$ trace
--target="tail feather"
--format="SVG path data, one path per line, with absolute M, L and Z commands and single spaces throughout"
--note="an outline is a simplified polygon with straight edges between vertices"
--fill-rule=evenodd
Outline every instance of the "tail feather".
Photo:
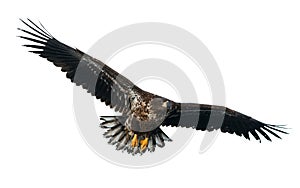
M 117 143 L 116 148 L 118 150 L 122 150 L 127 148 L 124 147 L 126 147 L 130 139 L 130 137 L 127 132 L 124 137 Z
M 100 127 L 106 130 L 103 135 L 105 138 L 109 139 L 108 143 L 116 146 L 116 150 L 127 151 L 127 153 L 134 155 L 139 153 L 142 154 L 146 152 L 146 151 L 153 152 L 155 151 L 156 146 L 160 147 L 164 147 L 165 145 L 165 141 L 173 141 L 159 128 L 158 128 L 148 133 L 134 133 L 138 135 L 138 141 L 139 145 L 136 147 L 132 147 L 131 145 L 131 141 L 133 138 L 133 133 L 124 126 L 125 120 L 126 122 L 127 117 L 123 116 L 103 116 L 99 118 L 102 122 L 101 121 Z M 148 140 L 148 144 L 146 149 L 142 150 L 140 146 L 140 141 L 146 138 L 147 134 L 149 138 Z
M 108 138 L 114 138 L 118 136 L 120 136 L 118 135 L 124 131 L 124 126 L 120 125 L 122 124 L 117 124 L 113 127 L 108 129 L 104 134 L 105 137 Z

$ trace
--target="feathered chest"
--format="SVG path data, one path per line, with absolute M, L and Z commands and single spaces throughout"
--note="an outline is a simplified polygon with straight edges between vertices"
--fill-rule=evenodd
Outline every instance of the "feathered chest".
M 131 103 L 131 115 L 130 113 L 131 118 L 128 119 L 130 119 L 127 123 L 128 126 L 137 131 L 136 128 L 140 131 L 147 131 L 152 130 L 159 126 L 163 121 L 165 118 L 167 114 L 167 101 L 164 99 L 160 97 L 152 97 L 144 98 L 140 96 L 136 96 L 132 98 Z

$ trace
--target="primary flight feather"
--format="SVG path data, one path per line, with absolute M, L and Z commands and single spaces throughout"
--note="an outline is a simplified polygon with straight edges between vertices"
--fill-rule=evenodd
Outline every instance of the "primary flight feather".
M 19 37 L 32 42 L 23 46 L 31 48 L 30 52 L 35 53 L 53 63 L 55 66 L 60 67 L 62 72 L 66 72 L 66 77 L 76 84 L 82 86 L 89 93 L 99 99 L 111 108 L 123 115 L 117 116 L 101 116 L 101 127 L 108 130 L 103 135 L 109 139 L 109 143 L 115 145 L 117 150 L 125 150 L 132 154 L 141 153 L 148 151 L 153 152 L 157 146 L 164 147 L 166 141 L 172 141 L 160 128 L 160 126 L 171 126 L 191 128 L 204 131 L 220 130 L 225 133 L 234 133 L 239 136 L 243 136 L 250 140 L 250 134 L 257 140 L 261 141 L 261 136 L 271 141 L 270 135 L 280 138 L 278 132 L 286 134 L 283 126 L 267 124 L 261 122 L 243 114 L 225 107 L 212 105 L 189 103 L 179 103 L 149 92 L 142 90 L 125 77 L 114 70 L 101 61 L 90 56 L 77 49 L 75 49 L 62 43 L 56 39 L 46 30 L 42 24 L 37 25 L 29 19 L 26 21 L 20 20 L 26 25 L 27 29 L 17 28 L 25 34 Z

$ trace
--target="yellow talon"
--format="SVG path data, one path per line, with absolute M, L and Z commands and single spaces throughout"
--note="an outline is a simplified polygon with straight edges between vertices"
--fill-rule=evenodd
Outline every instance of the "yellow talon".
M 136 147 L 138 145 L 138 141 L 137 134 L 134 134 L 134 136 L 131 142 L 131 146 L 134 147 Z
M 147 148 L 148 142 L 148 138 L 144 138 L 146 139 L 140 141 L 140 146 L 142 151 Z

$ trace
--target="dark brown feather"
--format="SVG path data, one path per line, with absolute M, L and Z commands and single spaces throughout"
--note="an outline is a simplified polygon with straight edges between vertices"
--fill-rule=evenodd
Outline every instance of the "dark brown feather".
M 28 19 L 28 22 L 21 20 L 31 31 L 23 29 L 18 29 L 29 36 L 21 36 L 19 37 L 34 43 L 35 44 L 26 44 L 25 47 L 36 49 L 39 51 L 31 50 L 31 52 L 35 53 L 48 60 L 58 67 L 61 67 L 61 71 L 66 73 L 67 78 L 71 79 L 71 81 L 81 86 L 98 99 L 99 99 L 107 105 L 111 107 L 115 107 L 115 110 L 124 113 L 128 112 L 129 108 L 125 103 L 129 96 L 129 91 L 131 91 L 133 87 L 138 88 L 135 85 L 123 76 L 106 65 L 102 62 L 84 53 L 77 49 L 75 49 L 64 44 L 55 39 L 41 24 L 41 27 Z
M 280 138 L 275 132 L 287 134 L 287 132 L 283 131 L 283 127 L 274 125 L 266 124 L 252 118 L 236 111 L 220 106 L 207 105 L 188 103 L 177 103 L 170 114 L 163 123 L 164 126 L 174 126 L 189 127 L 204 131 L 205 130 L 211 131 L 220 129 L 222 132 L 227 133 L 233 134 L 234 133 L 239 136 L 244 136 L 245 138 L 250 140 L 249 133 L 253 135 L 255 139 L 261 141 L 261 139 L 258 133 L 271 142 L 271 139 L 267 133 L 269 133 L 278 138 Z M 214 122 L 209 124 L 208 122 Z

